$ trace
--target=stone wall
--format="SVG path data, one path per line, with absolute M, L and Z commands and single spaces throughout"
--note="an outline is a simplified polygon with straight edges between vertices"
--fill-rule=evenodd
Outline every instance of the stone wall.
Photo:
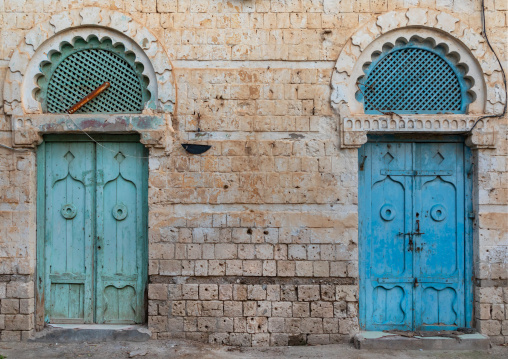
M 332 73 L 341 50 L 358 27 L 380 13 L 413 7 L 430 8 L 429 17 L 436 16 L 434 10 L 449 12 L 480 34 L 480 1 L 460 0 L 186 0 L 78 0 L 74 1 L 0 0 L 0 95 L 11 56 L 28 31 L 55 14 L 94 6 L 124 13 L 151 31 L 170 57 L 177 98 L 170 122 L 172 146 L 150 148 L 149 209 L 149 261 L 148 324 L 155 338 L 179 337 L 236 345 L 263 345 L 312 344 L 348 341 L 358 329 L 358 280 L 357 149 L 340 149 L 338 121 L 330 103 Z M 33 148 L 19 153 L 0 147 L 0 340 L 17 340 L 31 336 L 35 327 L 34 313 L 36 164 Z M 475 150 L 475 314 L 475 326 L 498 343 L 508 341 L 508 117 L 497 121 L 496 148 Z M 506 68 L 507 5 L 505 0 L 486 0 L 489 37 Z M 7 116 L 0 100 L 0 143 L 12 146 L 11 116 Z M 197 142 L 212 145 L 212 149 L 199 157 L 187 154 L 180 146 L 181 142 Z M 502 88 L 488 96 L 503 98 Z M 59 21 L 60 30 L 65 30 L 65 21 Z
M 36 180 L 35 161 L 35 155 L 31 152 L 14 152 L 0 148 L 0 341 L 17 341 L 28 338 L 33 334 L 34 322 L 34 311 L 35 242 L 35 199 L 36 195 L 35 184 Z M 1 132 L 2 144 L 10 145 L 10 135 L 8 131 Z M 0 121 L 0 127 L 7 128 L 4 121 Z
M 476 284 L 474 296 L 475 304 L 474 310 L 476 321 L 476 327 L 483 333 L 489 335 L 494 343 L 508 342 L 508 121 L 506 117 L 499 121 L 497 147 L 492 150 L 479 150 L 475 156 L 477 167 L 477 209 L 478 217 L 475 222 L 475 261 L 474 265 Z

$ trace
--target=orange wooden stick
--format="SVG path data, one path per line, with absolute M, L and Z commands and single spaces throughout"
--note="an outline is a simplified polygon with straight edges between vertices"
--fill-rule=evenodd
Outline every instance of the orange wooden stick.
M 68 114 L 72 114 L 74 113 L 87 103 L 96 97 L 110 86 L 110 82 L 104 82 L 103 84 L 98 87 L 93 91 L 67 110 Z

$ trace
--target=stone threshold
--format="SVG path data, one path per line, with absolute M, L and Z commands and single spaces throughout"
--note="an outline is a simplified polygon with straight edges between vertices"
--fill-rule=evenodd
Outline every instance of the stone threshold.
M 125 341 L 142 342 L 151 339 L 151 332 L 146 325 L 104 324 L 49 324 L 41 331 L 36 333 L 34 337 L 28 341 L 39 342 L 62 343 L 84 342 L 93 343 L 116 341 Z
M 458 335 L 454 338 L 442 336 L 424 337 L 419 336 L 409 337 L 402 336 L 395 334 L 378 331 L 363 331 L 354 335 L 354 344 L 357 349 L 367 349 L 378 350 L 382 349 L 403 350 L 487 350 L 491 347 L 489 337 L 480 333 Z M 441 332 L 446 336 L 446 331 Z

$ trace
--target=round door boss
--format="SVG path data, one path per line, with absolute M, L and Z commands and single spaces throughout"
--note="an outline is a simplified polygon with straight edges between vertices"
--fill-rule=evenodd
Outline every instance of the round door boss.
M 61 211 L 62 216 L 66 219 L 72 219 L 76 216 L 77 212 L 77 211 L 76 207 L 72 204 L 66 204 L 62 206 Z
M 431 208 L 430 212 L 432 219 L 436 221 L 440 221 L 444 220 L 447 216 L 447 212 L 444 206 L 440 204 L 436 204 Z
M 128 213 L 127 208 L 124 204 L 118 204 L 114 206 L 112 212 L 113 217 L 117 220 L 120 221 L 126 218 Z
M 388 221 L 389 221 L 393 220 L 396 214 L 396 212 L 394 206 L 390 204 L 386 204 L 381 207 L 380 214 L 383 220 Z

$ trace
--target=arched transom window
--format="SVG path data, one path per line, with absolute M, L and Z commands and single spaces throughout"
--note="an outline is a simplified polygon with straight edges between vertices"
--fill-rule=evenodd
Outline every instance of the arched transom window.
M 105 82 L 110 82 L 110 87 L 79 109 L 76 113 L 141 113 L 145 103 L 151 96 L 147 89 L 148 78 L 142 75 L 143 65 L 136 61 L 136 56 L 131 52 L 127 52 L 122 44 L 113 44 L 111 40 L 107 38 L 101 40 L 92 35 L 86 40 L 82 38 L 75 38 L 72 43 L 66 42 L 62 43 L 59 51 L 49 54 L 47 61 L 43 61 L 40 65 L 42 75 L 37 79 L 39 88 L 35 96 L 41 103 L 43 111 L 49 113 L 64 113 L 70 108 Z
M 431 41 L 418 41 L 414 39 L 408 42 L 383 47 L 383 52 L 373 53 L 372 62 L 365 64 L 363 69 L 365 74 L 358 79 L 356 97 L 358 101 L 363 102 L 365 114 L 384 114 L 388 113 L 407 114 L 413 114 L 466 113 L 468 104 L 472 102 L 474 96 L 468 92 L 472 85 L 472 80 L 466 77 L 467 69 L 461 64 L 457 64 L 458 59 L 448 52 L 446 46 L 440 45 L 435 47 Z

